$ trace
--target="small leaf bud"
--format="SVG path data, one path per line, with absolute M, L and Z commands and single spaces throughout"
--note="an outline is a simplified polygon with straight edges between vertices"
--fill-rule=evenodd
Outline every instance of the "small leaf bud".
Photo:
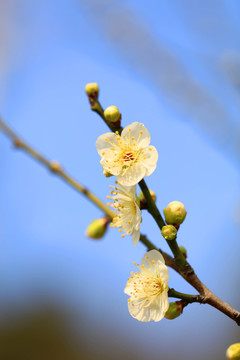
M 156 201 L 156 194 L 153 190 L 149 190 L 150 193 L 154 201 L 155 203 Z M 140 201 L 145 200 L 145 199 L 144 195 L 142 191 L 140 191 L 139 196 Z
M 240 360 L 240 343 L 235 343 L 228 347 L 227 352 L 226 350 L 226 355 L 228 359 L 233 360 Z
M 110 123 L 115 123 L 121 120 L 121 115 L 117 107 L 113 105 L 113 106 L 108 106 L 104 112 L 104 116 L 107 122 L 108 121 Z
M 109 177 L 114 176 L 112 174 L 105 170 L 104 169 L 103 174 L 104 176 L 108 178 Z
M 187 212 L 184 206 L 181 202 L 177 201 L 172 201 L 174 202 L 169 203 L 167 207 L 163 210 L 165 217 L 166 222 L 167 224 L 178 225 L 182 224 L 186 216 Z
M 185 247 L 181 246 L 179 246 L 179 248 L 181 252 L 185 258 L 186 260 L 187 256 L 187 251 Z
M 182 314 L 183 309 L 181 301 L 176 301 L 178 302 L 171 302 L 169 303 L 169 307 L 166 313 L 165 314 L 165 318 L 172 320 L 178 317 Z
M 85 91 L 88 96 L 92 96 L 96 98 L 97 100 L 99 92 L 99 88 L 97 83 L 88 83 L 85 87 Z
M 167 226 L 163 226 L 161 232 L 162 236 L 167 240 L 172 240 L 176 239 L 177 233 L 177 229 L 172 225 L 165 225 Z
M 107 225 L 109 224 L 110 220 L 108 217 L 102 217 L 104 218 L 99 218 L 92 221 L 88 226 L 85 233 L 86 236 L 93 239 L 101 239 L 104 235 L 107 229 Z
M 147 209 L 147 202 L 142 191 L 141 190 L 139 194 L 140 204 L 140 208 L 143 209 Z M 156 201 L 156 194 L 153 190 L 149 190 L 150 193 L 155 203 Z

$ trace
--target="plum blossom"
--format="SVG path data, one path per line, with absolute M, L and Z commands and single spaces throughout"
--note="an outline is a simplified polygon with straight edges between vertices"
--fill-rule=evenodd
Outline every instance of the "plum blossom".
M 168 268 L 166 267 L 164 259 L 160 252 L 156 250 L 151 250 L 144 255 L 141 262 L 141 265 L 133 263 L 140 270 L 136 272 L 131 272 L 131 276 L 128 280 L 124 292 L 131 297 L 128 300 L 128 308 L 131 315 L 133 317 L 140 321 L 147 322 L 152 320 L 156 322 L 162 319 L 167 311 L 169 306 L 168 295 L 168 285 L 169 277 Z
M 96 142 L 96 147 L 98 152 L 101 157 L 101 161 L 100 162 L 104 170 L 113 175 L 116 175 L 120 185 L 131 186 L 137 184 L 143 177 L 151 175 L 155 169 L 158 158 L 158 152 L 154 146 L 149 146 L 150 142 L 150 134 L 146 128 L 142 123 L 134 122 L 123 129 L 121 137 L 118 132 L 114 133 L 109 132 L 99 136 Z
M 136 185 L 127 187 L 128 186 L 121 186 L 116 182 L 117 186 L 112 187 L 111 196 L 106 197 L 115 201 L 112 203 L 108 203 L 108 205 L 112 206 L 116 212 L 116 214 L 110 226 L 115 227 L 120 227 L 119 232 L 124 232 L 121 237 L 125 237 L 126 234 L 131 234 L 134 247 L 139 240 L 140 236 L 140 226 L 142 219 L 141 220 L 140 202 L 136 194 Z

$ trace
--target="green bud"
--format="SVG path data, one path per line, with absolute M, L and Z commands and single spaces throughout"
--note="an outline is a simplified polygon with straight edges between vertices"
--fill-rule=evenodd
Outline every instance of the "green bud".
M 187 251 L 185 247 L 181 246 L 179 246 L 179 248 L 181 252 L 185 258 L 186 260 L 187 256 Z
M 177 229 L 172 225 L 165 225 L 167 226 L 163 226 L 161 232 L 162 236 L 167 240 L 174 240 L 176 238 L 177 234 Z
M 150 194 L 151 194 L 152 198 L 154 201 L 155 203 L 156 201 L 156 194 L 153 190 L 149 190 Z M 140 201 L 145 201 L 145 199 L 144 195 L 142 191 L 140 191 L 139 196 Z
M 178 225 L 182 224 L 186 216 L 187 212 L 184 206 L 181 202 L 177 201 L 172 201 L 174 202 L 169 203 L 167 207 L 163 210 L 165 217 L 166 222 L 167 224 Z
M 169 319 L 170 320 L 174 319 L 178 317 L 182 314 L 183 309 L 182 305 L 180 301 L 176 302 L 171 302 L 169 303 L 169 307 L 166 313 L 165 314 L 165 318 Z
M 117 107 L 113 105 L 114 106 L 109 106 L 104 112 L 104 116 L 107 121 L 111 123 L 114 123 L 120 121 L 121 117 L 121 115 Z
M 114 176 L 112 174 L 105 170 L 104 169 L 103 174 L 104 176 L 108 178 L 109 177 Z
M 110 221 L 111 220 L 107 217 L 102 217 L 104 218 L 99 218 L 92 221 L 88 226 L 85 233 L 86 236 L 93 239 L 101 239 L 104 235 L 107 229 L 107 226 Z
M 85 91 L 88 96 L 95 96 L 97 99 L 99 92 L 99 88 L 97 83 L 88 83 L 85 87 Z
M 230 345 L 226 352 L 226 355 L 228 359 L 233 360 L 240 360 L 240 343 L 237 343 Z

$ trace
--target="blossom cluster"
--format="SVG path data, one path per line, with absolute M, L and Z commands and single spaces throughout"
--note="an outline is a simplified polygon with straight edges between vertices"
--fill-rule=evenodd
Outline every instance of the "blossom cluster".
M 138 243 L 140 236 L 140 225 L 142 221 L 140 206 L 140 201 L 136 193 L 136 184 L 140 182 L 143 178 L 152 174 L 156 167 L 158 158 L 158 154 L 156 148 L 150 145 L 150 133 L 142 123 L 134 122 L 123 129 L 121 135 L 117 132 L 108 132 L 98 137 L 96 144 L 97 150 L 101 158 L 100 162 L 106 176 L 117 175 L 117 181 L 115 181 L 115 186 L 111 186 L 111 193 L 107 198 L 114 201 L 107 204 L 115 210 L 115 214 L 110 227 L 118 227 L 123 238 L 127 234 L 131 235 L 134 246 Z M 145 254 L 140 265 L 137 264 L 138 272 L 132 272 L 125 288 L 125 293 L 131 297 L 128 300 L 128 305 L 129 311 L 132 316 L 140 321 L 158 321 L 162 319 L 167 311 L 169 306 L 168 297 L 168 283 L 169 279 L 168 270 L 165 264 L 163 257 L 159 251 L 155 250 L 151 250 Z
M 106 133 L 98 137 L 96 144 L 97 150 L 101 158 L 100 162 L 105 172 L 112 175 L 116 175 L 118 187 L 115 187 L 111 192 L 111 196 L 108 197 L 115 201 L 111 205 L 116 211 L 116 215 L 113 220 L 112 227 L 120 227 L 119 232 L 124 231 L 123 237 L 127 234 L 132 234 L 133 245 L 136 245 L 141 234 L 139 230 L 141 221 L 140 202 L 136 194 L 136 185 L 144 176 L 148 176 L 152 174 L 156 167 L 158 156 L 157 150 L 154 146 L 150 146 L 150 133 L 142 123 L 134 122 L 123 129 L 120 136 L 118 132 L 114 133 Z

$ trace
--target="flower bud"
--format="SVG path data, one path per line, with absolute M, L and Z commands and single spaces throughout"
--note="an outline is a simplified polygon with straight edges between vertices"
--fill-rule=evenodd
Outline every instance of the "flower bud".
M 110 123 L 115 123 L 121 120 L 121 115 L 117 107 L 113 105 L 114 106 L 109 106 L 104 112 L 104 116 L 107 122 L 108 121 Z
M 102 217 L 104 218 L 99 218 L 92 221 L 88 226 L 85 233 L 86 236 L 93 239 L 101 239 L 104 235 L 107 229 L 107 225 L 109 224 L 110 220 L 108 217 Z
M 169 307 L 166 313 L 165 314 L 165 318 L 169 319 L 170 320 L 174 319 L 178 317 L 182 314 L 183 309 L 182 305 L 183 304 L 179 301 L 175 302 L 171 302 L 169 303 Z
M 172 201 L 174 202 L 169 203 L 167 207 L 163 210 L 165 217 L 166 223 L 169 224 L 176 225 L 180 225 L 184 220 L 186 216 L 187 212 L 184 206 L 181 202 L 177 201 Z
M 140 204 L 140 208 L 141 210 L 145 209 L 149 209 L 148 208 L 147 202 L 142 191 L 140 191 L 139 196 Z M 156 195 L 154 191 L 153 190 L 149 190 L 150 193 L 154 202 L 156 202 Z
M 165 225 L 167 226 L 163 226 L 161 232 L 162 236 L 167 240 L 172 240 L 176 239 L 177 233 L 177 229 L 172 225 Z
M 112 174 L 105 170 L 104 169 L 103 174 L 104 176 L 108 178 L 109 177 L 114 176 Z
M 96 83 L 88 83 L 85 87 L 86 94 L 89 96 L 93 96 L 97 98 L 98 98 L 99 90 L 98 84 Z
M 237 343 L 230 345 L 226 352 L 226 355 L 228 359 L 233 360 L 240 360 L 240 343 Z
M 181 252 L 185 258 L 186 260 L 187 256 L 187 251 L 185 247 L 181 246 L 179 246 L 179 248 Z

